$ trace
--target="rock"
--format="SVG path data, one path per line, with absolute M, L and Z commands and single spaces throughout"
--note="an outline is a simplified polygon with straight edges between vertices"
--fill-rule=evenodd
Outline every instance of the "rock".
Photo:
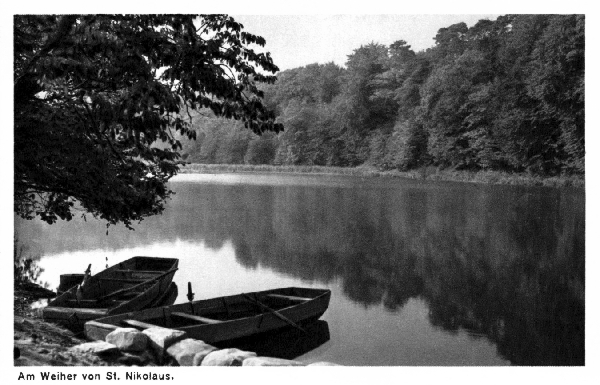
M 147 347 L 149 339 L 147 335 L 133 328 L 117 328 L 106 336 L 106 342 L 110 343 L 118 347 L 121 351 L 136 352 L 144 351 Z
M 312 363 L 306 366 L 341 366 L 341 365 L 329 362 L 327 362 L 321 361 L 323 362 L 318 362 Z
M 173 344 L 185 338 L 185 332 L 166 328 L 156 327 L 154 328 L 149 328 L 144 330 L 143 334 L 147 335 L 149 339 L 149 345 L 155 352 L 159 361 L 163 361 L 165 350 Z
M 150 352 L 144 352 L 140 354 L 123 353 L 123 356 L 118 358 L 117 361 L 120 364 L 128 366 L 145 366 L 149 364 L 153 363 L 153 358 Z
M 24 357 L 19 357 L 19 358 L 14 360 L 14 365 L 15 367 L 20 366 L 34 366 L 38 363 L 37 362 L 33 362 L 29 359 Z
M 139 358 L 140 357 L 134 356 L 123 356 L 118 359 L 117 362 L 120 365 L 134 367 L 143 367 L 144 365 Z
M 34 324 L 31 320 L 24 318 L 21 319 L 21 324 L 26 325 L 24 326 L 28 326 L 30 327 L 34 325 Z
M 199 366 L 207 355 L 217 349 L 216 348 L 201 341 L 189 338 L 175 343 L 167 349 L 167 354 L 175 359 L 180 366 Z
M 21 332 L 26 331 L 30 326 L 31 328 L 31 323 L 26 321 L 25 319 L 24 319 L 19 322 L 16 320 L 15 319 L 14 326 L 14 330 L 15 332 L 19 331 Z
M 298 361 L 288 360 L 276 358 L 266 357 L 251 357 L 243 360 L 242 366 L 304 366 L 306 365 Z
M 202 366 L 242 366 L 242 362 L 246 359 L 252 357 L 256 357 L 256 353 L 244 351 L 233 348 L 229 349 L 217 350 L 210 353 L 206 356 L 202 362 Z
M 96 340 L 105 341 L 107 335 L 118 328 L 117 326 L 108 324 L 101 323 L 93 320 L 85 323 L 84 330 L 85 328 L 85 335 L 88 339 L 92 340 Z
M 92 342 L 81 344 L 70 348 L 69 351 L 76 353 L 90 353 L 94 354 L 98 356 L 107 356 L 112 355 L 119 354 L 119 349 L 114 345 L 107 342 L 101 341 Z

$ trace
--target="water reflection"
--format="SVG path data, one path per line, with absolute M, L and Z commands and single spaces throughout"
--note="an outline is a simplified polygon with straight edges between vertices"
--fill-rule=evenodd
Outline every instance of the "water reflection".
M 303 326 L 304 332 L 292 327 L 288 327 L 277 331 L 262 334 L 225 343 L 217 344 L 217 348 L 227 348 L 232 347 L 257 353 L 258 356 L 263 356 L 280 358 L 285 359 L 294 359 L 321 346 L 330 340 L 330 334 L 328 322 L 319 320 Z
M 244 184 L 236 183 L 219 184 L 188 182 L 172 183 L 177 192 L 165 215 L 144 221 L 135 232 L 112 230 L 108 238 L 97 235 L 103 233 L 103 223 L 88 223 L 75 238 L 64 237 L 69 224 L 61 223 L 49 228 L 40 223 L 17 224 L 21 239 L 32 239 L 48 253 L 85 248 L 112 249 L 160 241 L 203 242 L 206 247 L 219 250 L 229 243 L 234 249 L 237 262 L 249 270 L 264 267 L 281 274 L 327 285 L 339 281 L 345 296 L 366 309 L 382 307 L 388 312 L 400 312 L 412 298 L 427 303 L 429 321 L 436 327 L 452 333 L 466 330 L 473 339 L 484 337 L 495 343 L 500 354 L 516 365 L 584 365 L 584 332 L 585 198 L 583 192 L 536 188 L 504 187 L 484 187 L 466 184 L 401 182 L 373 179 L 335 178 L 335 183 L 315 184 L 311 183 Z

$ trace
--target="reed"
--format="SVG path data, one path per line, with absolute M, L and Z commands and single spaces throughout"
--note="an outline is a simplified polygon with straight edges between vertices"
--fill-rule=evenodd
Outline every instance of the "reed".
M 471 171 L 448 169 L 441 169 L 431 166 L 426 166 L 416 169 L 407 171 L 389 170 L 382 171 L 370 166 L 348 167 L 338 167 L 307 165 L 257 165 L 235 164 L 189 164 L 181 168 L 181 173 L 238 173 L 253 172 L 276 173 L 318 174 L 333 175 L 343 175 L 367 177 L 382 177 L 445 181 L 469 182 L 474 183 L 512 185 L 559 187 L 568 187 L 585 188 L 585 177 L 576 175 L 547 177 L 522 173 L 511 173 L 499 171 Z

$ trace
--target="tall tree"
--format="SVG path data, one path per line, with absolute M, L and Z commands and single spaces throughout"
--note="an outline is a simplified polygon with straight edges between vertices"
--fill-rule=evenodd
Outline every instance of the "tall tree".
M 556 122 L 559 132 L 558 144 L 564 153 L 560 156 L 565 168 L 580 172 L 584 172 L 584 162 L 585 142 L 584 127 L 585 83 L 584 79 L 585 69 L 585 15 L 555 15 L 550 18 L 548 25 L 543 34 L 537 42 L 533 51 L 527 83 L 528 93 L 541 102 L 539 113 L 545 118 Z
M 397 106 L 392 98 L 381 97 L 377 91 L 380 87 L 380 77 L 389 70 L 389 62 L 388 49 L 385 45 L 372 43 L 354 50 L 353 54 L 348 56 L 347 66 L 345 98 L 348 102 L 351 122 L 362 131 L 366 132 L 389 120 L 395 113 Z
M 123 222 L 126 226 L 163 210 L 164 203 L 171 193 L 166 186 L 168 179 L 178 171 L 180 144 L 174 133 L 192 138 L 196 137 L 186 112 L 201 107 L 210 108 L 216 115 L 242 120 L 247 127 L 258 133 L 267 130 L 279 131 L 282 127 L 274 122 L 274 115 L 263 106 L 257 82 L 273 82 L 277 68 L 268 54 L 258 53 L 249 47 L 253 43 L 264 47 L 265 39 L 242 30 L 243 26 L 227 15 L 78 15 L 60 16 L 16 15 L 14 19 L 14 64 L 15 212 L 26 218 L 39 216 L 50 224 L 58 219 L 71 219 L 77 203 L 83 210 L 112 224 Z M 170 148 L 151 146 L 156 141 L 167 142 Z
M 434 56 L 437 62 L 442 65 L 454 60 L 463 53 L 467 46 L 467 38 L 468 26 L 463 22 L 454 24 L 446 28 L 439 29 L 434 39 L 435 41 L 435 52 Z
M 249 142 L 247 151 L 244 158 L 244 163 L 249 164 L 272 164 L 276 153 L 276 138 L 273 133 L 267 132 L 260 136 L 256 136 Z
M 464 53 L 452 63 L 439 67 L 432 73 L 423 89 L 422 110 L 422 119 L 429 134 L 429 151 L 436 163 L 445 166 L 453 166 L 474 168 L 479 167 L 479 151 L 487 144 L 478 142 L 487 136 L 487 127 L 482 117 L 479 103 L 483 97 L 475 97 L 475 95 L 490 95 L 486 91 L 492 75 L 489 71 L 489 63 L 481 53 L 469 50 Z
M 500 75 L 496 84 L 495 95 L 498 107 L 494 124 L 497 132 L 502 139 L 503 152 L 507 154 L 507 160 L 512 170 L 545 173 L 555 170 L 558 149 L 556 143 L 558 136 L 557 123 L 539 114 L 540 102 L 528 90 L 527 83 L 530 73 L 532 54 L 537 42 L 543 34 L 548 24 L 549 15 L 517 15 L 511 16 L 510 29 L 505 35 L 498 54 L 499 71 Z

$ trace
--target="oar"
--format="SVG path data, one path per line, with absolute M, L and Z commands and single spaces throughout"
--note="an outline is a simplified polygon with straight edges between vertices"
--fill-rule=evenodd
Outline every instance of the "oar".
M 99 302 L 121 294 L 125 293 L 134 289 L 150 283 L 178 270 L 178 268 L 174 268 L 148 280 L 130 287 L 122 289 L 116 291 L 99 298 L 96 300 Z
M 276 316 L 290 325 L 296 328 L 305 333 L 307 333 L 307 331 L 294 322 L 277 311 L 264 304 L 257 299 L 253 298 L 247 294 L 243 293 L 242 294 L 243 296 L 250 301 L 258 305 L 264 309 L 270 312 Z

